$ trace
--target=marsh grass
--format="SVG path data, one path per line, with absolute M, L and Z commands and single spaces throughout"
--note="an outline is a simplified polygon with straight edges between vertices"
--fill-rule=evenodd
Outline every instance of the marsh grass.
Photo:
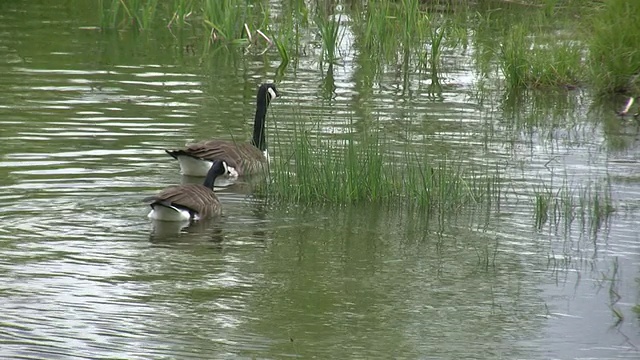
M 365 4 L 357 5 L 353 12 L 353 26 L 358 36 L 356 40 L 360 48 L 378 57 L 382 57 L 387 62 L 397 61 L 408 54 L 417 59 L 424 53 L 425 39 L 429 38 L 431 20 L 424 5 L 418 0 L 389 1 L 379 0 L 369 2 Z
M 565 181 L 555 189 L 549 184 L 544 183 L 533 187 L 533 196 L 534 210 L 533 215 L 536 228 L 540 231 L 546 223 L 556 228 L 563 230 L 565 234 L 569 233 L 575 220 L 579 220 L 579 226 L 582 231 L 587 231 L 591 234 L 595 235 L 610 218 L 615 209 L 612 202 L 609 182 L 603 182 L 577 186 Z
M 629 92 L 640 95 L 640 51 L 638 45 L 640 41 L 640 1 L 610 0 L 602 3 L 595 9 L 589 20 L 590 30 L 587 37 L 589 50 L 589 66 L 592 80 L 595 88 L 601 93 L 622 92 Z
M 318 123 L 307 124 L 302 120 L 296 122 L 294 128 L 286 135 L 279 131 L 272 147 L 275 156 L 270 166 L 268 182 L 257 189 L 257 195 L 273 203 L 338 206 L 369 203 L 378 205 L 399 206 L 426 213 L 439 212 L 443 214 L 457 211 L 467 205 L 487 205 L 499 203 L 495 198 L 500 196 L 498 175 L 488 171 L 474 172 L 463 166 L 455 159 L 444 158 L 437 161 L 428 160 L 427 154 L 418 148 L 406 147 L 401 153 L 393 152 L 387 139 L 379 132 L 370 130 L 333 140 L 311 135 L 318 133 L 320 127 Z
M 336 64 L 338 59 L 337 49 L 339 46 L 342 39 L 340 25 L 341 19 L 341 15 L 329 15 L 323 12 L 319 12 L 316 16 L 314 20 L 321 38 L 322 48 L 322 56 L 320 60 L 320 64 L 327 63 L 330 65 Z
M 564 87 L 569 88 L 576 87 L 580 81 L 583 70 L 581 49 L 574 43 L 567 41 L 560 41 L 556 38 L 546 37 L 542 33 L 531 34 L 531 28 L 518 23 L 505 36 L 503 43 L 499 46 L 497 56 L 500 70 L 504 77 L 508 88 Z
M 275 22 L 278 24 L 274 38 L 274 44 L 281 60 L 279 71 L 282 72 L 291 60 L 297 61 L 305 44 L 302 43 L 302 38 L 309 27 L 309 10 L 305 2 L 299 0 L 286 3 L 282 13 L 277 18 Z
M 145 30 L 150 28 L 155 18 L 156 11 L 158 6 L 158 0 L 113 0 L 109 1 L 99 0 L 98 5 L 100 9 L 100 22 L 103 29 L 112 29 L 122 27 L 131 27 L 137 30 Z
M 230 42 L 238 44 L 245 44 L 250 41 L 242 34 L 246 31 L 244 26 L 247 22 L 249 6 L 239 6 L 238 1 L 228 0 L 205 0 L 203 3 L 203 21 L 210 31 L 210 40 L 215 41 Z
M 173 25 L 177 26 L 178 28 L 182 28 L 186 23 L 187 18 L 194 12 L 195 8 L 194 4 L 194 0 L 174 0 L 173 7 L 173 14 L 167 26 L 170 27 Z

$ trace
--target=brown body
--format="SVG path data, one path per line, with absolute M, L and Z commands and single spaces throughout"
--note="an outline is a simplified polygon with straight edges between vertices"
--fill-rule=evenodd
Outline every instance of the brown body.
M 213 189 L 215 179 L 219 176 L 227 173 L 227 165 L 222 161 L 218 160 L 213 163 L 208 172 L 203 184 L 186 184 L 169 186 L 153 196 L 148 197 L 143 200 L 151 206 L 152 210 L 149 214 L 150 218 L 157 220 L 171 221 L 198 220 L 221 215 L 221 206 L 218 198 Z
M 197 218 L 202 219 L 221 215 L 221 206 L 218 198 L 214 191 L 200 184 L 186 184 L 180 185 L 169 186 L 154 196 L 144 199 L 151 203 L 152 208 L 159 205 L 164 206 L 171 206 L 189 211 L 191 215 L 191 219 Z
M 185 149 L 170 151 L 166 150 L 168 154 L 177 159 L 181 156 L 188 156 L 197 159 L 210 161 L 221 160 L 226 162 L 228 166 L 234 168 L 238 175 L 240 176 L 258 173 L 262 171 L 267 160 L 263 152 L 252 144 L 223 140 L 207 140 L 187 145 Z

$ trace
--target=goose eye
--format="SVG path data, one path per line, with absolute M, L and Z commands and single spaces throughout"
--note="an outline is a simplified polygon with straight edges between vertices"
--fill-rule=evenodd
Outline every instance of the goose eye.
M 277 98 L 277 94 L 276 93 L 272 88 L 268 88 L 268 92 L 270 96 L 270 100 L 274 100 L 273 99 Z

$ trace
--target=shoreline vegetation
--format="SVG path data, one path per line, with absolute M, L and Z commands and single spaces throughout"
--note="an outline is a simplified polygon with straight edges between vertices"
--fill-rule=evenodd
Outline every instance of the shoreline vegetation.
M 478 66 L 489 73 L 498 71 L 506 88 L 529 88 L 552 87 L 571 89 L 587 87 L 602 95 L 617 93 L 640 95 L 640 52 L 636 50 L 640 39 L 640 2 L 621 0 L 602 1 L 596 0 L 499 0 L 483 2 L 459 0 L 380 0 L 365 3 L 348 1 L 320 0 L 309 2 L 294 0 L 283 1 L 279 9 L 270 9 L 267 2 L 259 0 L 234 1 L 230 0 L 99 0 L 99 20 L 102 31 L 130 30 L 143 32 L 159 26 L 174 34 L 188 28 L 202 40 L 204 54 L 214 46 L 237 46 L 263 53 L 270 51 L 277 53 L 285 67 L 309 45 L 322 47 L 321 64 L 333 65 L 340 62 L 339 47 L 342 37 L 341 27 L 346 23 L 353 31 L 356 49 L 363 54 L 374 54 L 379 66 L 407 63 L 431 73 L 431 78 L 437 82 L 442 65 L 439 58 L 443 51 L 453 51 L 473 45 L 478 53 Z

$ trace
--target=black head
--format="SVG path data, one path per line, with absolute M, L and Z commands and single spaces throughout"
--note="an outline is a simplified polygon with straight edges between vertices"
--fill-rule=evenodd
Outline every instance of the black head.
M 228 170 L 226 162 L 221 160 L 215 160 L 212 165 L 208 172 L 203 185 L 208 188 L 213 189 L 214 182 L 217 177 L 227 173 Z
M 273 100 L 281 95 L 276 88 L 275 84 L 271 83 L 265 83 L 260 86 L 258 90 L 257 98 L 258 104 L 265 100 L 267 105 Z

